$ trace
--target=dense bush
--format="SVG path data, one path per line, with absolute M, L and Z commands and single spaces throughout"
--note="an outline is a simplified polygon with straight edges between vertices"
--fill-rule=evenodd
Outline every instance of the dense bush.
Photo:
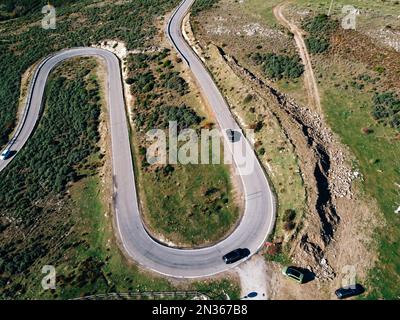
M 400 129 L 400 99 L 392 92 L 386 92 L 384 93 L 379 93 L 374 96 L 373 101 L 373 109 L 372 114 L 375 119 L 379 121 L 389 125 L 396 129 Z
M 291 209 L 287 209 L 284 211 L 283 220 L 283 221 L 287 222 L 292 221 L 296 218 L 296 214 L 295 210 Z
M 0 273 L 5 273 L 13 275 L 22 273 L 28 269 L 34 262 L 38 258 L 45 256 L 48 250 L 43 244 L 36 243 L 36 245 L 31 247 L 27 250 L 18 253 L 11 259 L 6 259 L 9 258 L 5 255 L 8 251 L 4 251 L 4 258 L 0 263 Z
M 94 78 L 84 77 L 89 70 L 82 66 L 76 71 L 77 80 L 58 75 L 52 75 L 46 88 L 46 109 L 38 127 L 33 135 L 6 170 L 0 173 L 0 219 L 12 220 L 14 229 L 16 224 L 21 233 L 26 233 L 23 247 L 19 246 L 18 237 L 6 237 L 2 235 L 0 254 L 0 274 L 11 277 L 25 272 L 40 259 L 48 255 L 55 240 L 47 241 L 52 237 L 41 235 L 32 238 L 30 231 L 38 227 L 38 221 L 45 221 L 53 218 L 64 202 L 68 184 L 85 176 L 83 168 L 87 168 L 89 156 L 98 152 L 97 142 L 99 138 L 98 125 L 100 112 L 98 83 Z M 71 228 L 70 221 L 60 221 L 59 225 L 63 235 Z M 0 294 L 13 296 L 17 288 L 0 290 Z M 60 249 L 59 254 L 64 253 Z
M 323 38 L 319 38 L 314 36 L 309 36 L 305 41 L 309 52 L 313 54 L 322 53 L 328 49 L 330 44 L 329 45 L 329 41 Z
M 200 12 L 204 10 L 212 8 L 218 1 L 219 0 L 196 0 L 193 5 L 191 10 L 191 14 L 194 16 L 195 16 Z
M 34 134 L 7 169 L 0 174 L 0 202 L 2 206 L 0 213 L 5 213 L 28 218 L 23 220 L 28 224 L 35 214 L 39 214 L 43 207 L 32 205 L 47 197 L 49 193 L 56 195 L 64 191 L 68 183 L 78 179 L 77 165 L 85 163 L 85 159 L 92 153 L 96 151 L 96 143 L 99 137 L 97 128 L 100 109 L 98 102 L 98 87 L 95 80 L 90 80 L 91 86 L 95 88 L 90 90 L 86 89 L 87 83 L 81 78 L 75 81 L 62 77 L 52 78 L 45 91 L 48 98 L 48 110 L 44 113 L 39 126 Z
M 163 79 L 162 86 L 168 89 L 171 89 L 176 91 L 181 95 L 183 95 L 187 93 L 189 88 L 188 85 L 185 80 L 181 77 L 180 77 L 178 72 L 169 72 L 162 77 Z
M 272 79 L 279 80 L 283 78 L 292 79 L 300 77 L 304 71 L 304 66 L 300 61 L 300 57 L 294 56 L 290 57 L 285 55 L 279 55 L 271 53 L 263 54 L 256 52 L 252 54 L 251 53 L 250 58 L 255 64 L 262 65 L 264 71 L 268 77 Z
M 295 224 L 294 222 L 290 221 L 286 222 L 285 222 L 283 226 L 284 230 L 288 232 L 294 229 L 296 225 Z
M 253 99 L 254 98 L 252 94 L 247 94 L 243 101 L 243 103 L 247 104 L 248 103 L 252 101 Z
M 262 147 L 258 150 L 258 154 L 262 156 L 265 155 L 266 151 L 264 147 Z
M 49 2 L 45 0 L 2 0 L 0 3 L 0 21 L 20 17 L 27 14 L 35 12 L 40 12 L 42 7 Z M 78 2 L 78 0 L 52 0 L 51 4 L 57 8 L 71 3 Z
M 146 93 L 151 91 L 155 86 L 155 79 L 152 73 L 151 72 L 148 72 L 144 73 L 139 73 L 132 78 L 127 79 L 126 83 L 131 84 L 133 84 L 131 88 L 132 88 L 133 93 Z
M 296 211 L 292 209 L 286 209 L 285 211 L 282 219 L 283 223 L 283 227 L 285 231 L 290 231 L 294 229 L 296 225 L 295 221 L 296 215 Z
M 303 28 L 308 32 L 312 34 L 331 34 L 338 26 L 338 22 L 335 20 L 330 19 L 330 17 L 324 14 L 321 14 L 306 20 L 303 24 Z
M 262 64 L 263 63 L 265 59 L 265 55 L 262 54 L 258 52 L 254 52 L 256 53 L 250 54 L 250 58 L 253 62 L 254 63 L 258 65 Z
M 136 54 L 132 54 L 128 56 L 128 60 L 129 70 L 132 71 L 133 71 L 137 69 L 144 68 L 148 67 L 148 63 L 151 59 L 151 56 L 143 53 L 140 53 Z
M 321 14 L 309 19 L 308 19 L 303 23 L 303 27 L 309 34 L 305 41 L 309 51 L 314 54 L 326 52 L 330 45 L 330 38 L 332 33 L 336 30 L 338 26 L 338 21 L 330 19 L 330 17 L 324 14 Z
M 189 84 L 181 77 L 177 71 L 173 71 L 173 66 L 172 62 L 169 58 L 169 49 L 166 48 L 158 52 L 150 54 L 132 54 L 128 56 L 128 67 L 131 72 L 131 77 L 126 82 L 131 85 L 131 89 L 135 94 L 136 100 L 134 110 L 135 117 L 134 120 L 140 130 L 147 130 L 155 128 L 163 129 L 168 128 L 169 121 L 177 121 L 179 130 L 197 125 L 203 120 L 194 110 L 184 104 L 172 105 L 177 101 L 181 101 L 181 97 L 189 92 Z M 152 71 L 156 68 L 156 72 Z
M 263 63 L 264 70 L 268 77 L 274 79 L 278 80 L 283 78 L 287 78 L 291 79 L 300 77 L 304 71 L 304 67 L 301 63 L 299 57 L 292 57 L 281 55 L 271 54 L 267 54 L 264 60 L 264 65 Z
M 144 118 L 143 116 L 139 116 L 136 120 L 139 125 L 145 126 L 147 130 L 155 128 L 164 129 L 168 128 L 169 122 L 172 121 L 177 121 L 178 129 L 181 130 L 199 124 L 203 119 L 194 111 L 190 108 L 183 104 L 178 107 L 162 105 L 157 107 L 153 109 L 153 111 Z

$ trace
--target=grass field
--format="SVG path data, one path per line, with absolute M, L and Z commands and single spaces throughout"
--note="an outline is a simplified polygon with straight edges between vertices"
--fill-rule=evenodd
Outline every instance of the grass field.
M 147 208 L 151 228 L 160 232 L 168 238 L 173 238 L 189 244 L 200 245 L 210 241 L 215 241 L 223 237 L 228 230 L 232 227 L 232 223 L 238 218 L 239 213 L 237 208 L 233 205 L 231 196 L 232 192 L 229 171 L 222 165 L 182 165 L 176 166 L 173 175 L 161 179 L 153 173 L 143 173 L 143 186 L 145 191 Z
M 244 2 L 242 5 L 244 10 L 255 15 L 260 16 L 264 19 L 265 24 L 266 24 L 271 27 L 275 27 L 279 25 L 278 24 L 274 16 L 273 11 L 272 12 L 273 7 L 282 2 L 281 0 L 270 0 L 266 1 L 262 0 L 249 0 Z
M 331 126 L 342 138 L 342 142 L 350 147 L 358 160 L 357 165 L 361 170 L 364 177 L 363 187 L 367 193 L 377 200 L 386 220 L 385 226 L 376 229 L 376 238 L 379 243 L 379 249 L 380 259 L 377 265 L 371 272 L 371 285 L 373 289 L 369 297 L 373 299 L 380 298 L 387 298 L 391 299 L 399 295 L 400 271 L 400 248 L 399 243 L 400 233 L 397 227 L 400 221 L 400 217 L 393 212 L 399 206 L 399 199 L 400 189 L 395 185 L 399 183 L 400 171 L 400 162 L 398 156 L 400 152 L 400 142 L 394 138 L 395 134 L 393 129 L 375 124 L 371 117 L 371 96 L 362 93 L 337 91 L 331 88 L 324 91 L 322 102 Z M 362 131 L 363 127 L 370 127 L 374 133 L 366 135 Z
M 159 53 L 144 55 L 131 55 L 128 59 L 128 68 L 133 71 L 131 75 L 131 89 L 137 98 L 133 108 L 133 146 L 135 150 L 136 163 L 140 164 L 136 170 L 141 191 L 143 214 L 147 226 L 157 237 L 183 246 L 202 245 L 216 241 L 223 237 L 232 229 L 239 217 L 239 210 L 234 198 L 229 166 L 222 164 L 195 164 L 149 165 L 145 156 L 149 143 L 145 137 L 147 131 L 154 128 L 166 130 L 168 126 L 168 121 L 177 121 L 179 131 L 186 128 L 195 129 L 199 135 L 201 127 L 214 122 L 203 105 L 195 88 L 190 88 L 188 83 L 182 78 L 183 72 L 182 67 L 175 60 L 169 50 L 163 50 Z M 151 90 L 142 89 L 141 82 L 151 86 Z

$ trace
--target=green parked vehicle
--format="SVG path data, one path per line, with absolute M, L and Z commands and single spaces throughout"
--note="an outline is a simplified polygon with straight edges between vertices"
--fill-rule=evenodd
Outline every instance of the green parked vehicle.
M 285 266 L 282 270 L 282 274 L 299 283 L 303 283 L 304 277 L 304 273 L 298 270 L 298 268 L 290 266 L 286 267 Z

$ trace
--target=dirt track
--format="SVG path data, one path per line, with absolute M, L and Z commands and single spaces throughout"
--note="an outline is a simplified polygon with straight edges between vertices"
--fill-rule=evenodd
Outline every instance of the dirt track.
M 308 95 L 309 105 L 322 114 L 321 109 L 320 99 L 319 92 L 317 84 L 312 67 L 311 61 L 306 45 L 304 41 L 303 36 L 304 31 L 299 28 L 294 24 L 287 20 L 283 14 L 282 10 L 286 4 L 282 3 L 273 8 L 273 12 L 277 20 L 283 25 L 287 28 L 293 33 L 295 42 L 297 47 L 299 51 L 300 56 L 305 67 L 304 77 L 305 81 L 305 85 Z

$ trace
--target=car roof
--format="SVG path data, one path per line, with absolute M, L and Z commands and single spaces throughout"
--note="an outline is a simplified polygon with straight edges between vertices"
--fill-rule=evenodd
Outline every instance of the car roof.
M 287 272 L 292 274 L 298 277 L 302 276 L 303 275 L 300 271 L 293 267 L 288 267 L 287 270 Z

